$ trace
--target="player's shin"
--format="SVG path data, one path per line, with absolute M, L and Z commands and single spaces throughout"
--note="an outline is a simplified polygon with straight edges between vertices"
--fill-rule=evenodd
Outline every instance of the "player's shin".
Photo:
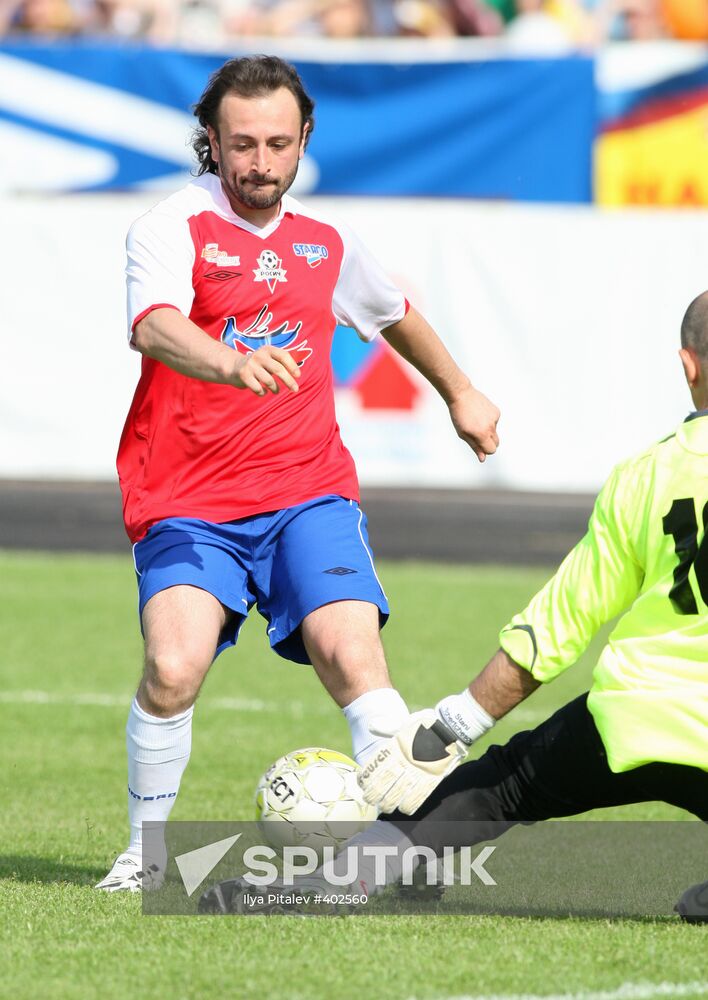
M 128 809 L 130 825 L 130 840 L 128 852 L 142 859 L 142 864 L 155 863 L 163 872 L 166 864 L 166 850 L 161 839 L 151 838 L 149 851 L 151 856 L 143 858 L 142 824 L 146 822 L 166 822 L 174 804 L 182 776 L 190 756 L 193 707 L 171 718 L 158 718 L 147 713 L 133 700 L 126 729 L 126 738 L 128 758 Z

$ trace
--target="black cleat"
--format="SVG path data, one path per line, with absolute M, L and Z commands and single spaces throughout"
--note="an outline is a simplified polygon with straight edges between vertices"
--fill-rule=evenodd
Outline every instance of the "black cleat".
M 674 909 L 684 921 L 691 923 L 708 923 L 708 881 L 703 883 L 692 886 L 684 892 L 675 906 Z
M 243 912 L 240 905 L 242 895 L 246 886 L 242 879 L 235 878 L 222 881 L 214 885 L 205 891 L 199 899 L 198 910 L 199 914 L 212 914 L 223 915 Z

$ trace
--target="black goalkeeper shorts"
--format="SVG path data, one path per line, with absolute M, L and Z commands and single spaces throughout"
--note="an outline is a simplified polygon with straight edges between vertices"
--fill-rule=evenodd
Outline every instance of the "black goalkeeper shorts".
M 511 825 L 579 814 L 592 809 L 648 801 L 662 801 L 688 811 L 708 822 L 708 772 L 692 766 L 658 762 L 647 764 L 622 773 L 614 773 L 609 768 L 605 749 L 587 705 L 586 693 L 560 709 L 535 729 L 518 733 L 504 746 L 493 745 L 480 759 L 462 765 L 440 784 L 423 806 L 411 818 L 395 812 L 390 818 L 401 825 L 414 843 L 436 848 L 444 830 L 449 844 L 450 823 L 459 828 L 459 845 L 495 838 Z

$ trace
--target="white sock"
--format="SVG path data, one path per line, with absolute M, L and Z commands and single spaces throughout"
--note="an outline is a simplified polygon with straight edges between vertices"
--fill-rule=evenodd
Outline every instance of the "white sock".
M 142 824 L 149 821 L 165 823 L 174 804 L 182 776 L 190 756 L 193 707 L 171 718 L 159 718 L 146 713 L 134 698 L 129 714 L 126 729 L 126 739 L 128 758 L 128 808 L 130 827 L 130 842 L 127 851 L 142 859 L 143 846 Z M 151 837 L 150 860 L 163 869 L 166 862 L 166 849 L 162 840 Z
M 335 858 L 333 867 L 336 874 L 344 874 L 349 864 L 348 849 L 355 850 L 357 855 L 356 871 L 357 879 L 354 887 L 370 896 L 382 892 L 385 887 L 400 880 L 403 868 L 403 855 L 406 849 L 414 846 L 411 840 L 392 822 L 376 820 L 364 830 L 350 839 L 341 853 Z M 386 853 L 377 860 L 374 854 L 363 848 L 387 848 Z M 418 862 L 416 858 L 412 864 L 416 868 Z
M 386 739 L 372 734 L 369 727 L 372 721 L 390 720 L 394 729 L 399 721 L 402 723 L 409 713 L 406 705 L 400 694 L 394 688 L 382 688 L 366 692 L 351 703 L 343 708 L 343 713 L 350 727 L 354 758 L 358 764 L 364 763 L 377 749 Z

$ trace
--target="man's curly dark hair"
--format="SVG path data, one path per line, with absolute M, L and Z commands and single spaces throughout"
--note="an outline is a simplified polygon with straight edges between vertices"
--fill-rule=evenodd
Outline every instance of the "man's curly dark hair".
M 199 101 L 193 108 L 200 127 L 195 128 L 191 144 L 198 161 L 197 175 L 218 172 L 218 165 L 212 158 L 207 126 L 211 126 L 218 134 L 218 114 L 222 99 L 229 92 L 247 98 L 265 95 L 281 88 L 287 88 L 296 99 L 301 112 L 302 128 L 309 125 L 305 140 L 307 144 L 314 128 L 314 102 L 306 92 L 300 77 L 294 67 L 276 56 L 258 55 L 229 60 L 212 75 Z

